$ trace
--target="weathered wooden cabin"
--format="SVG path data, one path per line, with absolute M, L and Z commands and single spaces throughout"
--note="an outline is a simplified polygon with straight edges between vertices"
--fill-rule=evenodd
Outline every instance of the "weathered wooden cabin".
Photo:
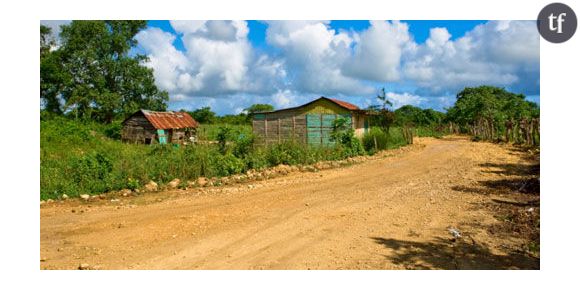
M 198 124 L 187 112 L 159 112 L 144 110 L 139 110 L 123 121 L 122 126 L 121 138 L 123 142 L 147 144 L 161 144 L 174 143 L 181 144 L 186 142 L 190 142 L 190 138 L 195 136 Z
M 278 143 L 291 140 L 305 143 L 311 145 L 331 145 L 334 143 L 330 137 L 334 120 L 341 116 L 348 119 L 357 137 L 361 137 L 368 130 L 369 126 L 366 111 L 359 109 L 356 105 L 340 100 L 322 97 L 313 101 L 300 106 L 268 112 L 262 112 L 253 114 L 252 126 L 258 142 L 264 144 Z

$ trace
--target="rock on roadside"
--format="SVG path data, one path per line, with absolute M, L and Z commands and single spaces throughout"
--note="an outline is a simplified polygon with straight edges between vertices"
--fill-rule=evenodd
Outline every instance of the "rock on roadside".
M 158 184 L 153 181 L 151 181 L 145 185 L 145 190 L 148 191 L 157 191 L 158 189 Z
M 203 177 L 199 177 L 196 182 L 198 186 L 203 187 L 207 185 L 208 183 L 208 182 L 207 178 Z
M 167 184 L 167 185 L 169 189 L 173 189 L 177 188 L 180 184 L 181 183 L 180 179 L 176 179 L 178 178 L 174 179 Z

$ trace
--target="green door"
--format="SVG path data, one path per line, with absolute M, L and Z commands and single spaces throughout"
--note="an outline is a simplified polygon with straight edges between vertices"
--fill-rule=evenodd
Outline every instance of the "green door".
M 335 145 L 335 141 L 331 137 L 334 121 L 341 115 L 333 114 L 306 114 L 307 128 L 307 143 L 310 145 L 321 146 L 331 146 Z M 347 118 L 349 127 L 352 123 L 351 116 L 349 114 L 341 116 Z
M 164 130 L 162 129 L 158 129 L 157 132 L 159 139 L 159 143 L 162 144 L 167 144 L 167 135 L 166 135 Z

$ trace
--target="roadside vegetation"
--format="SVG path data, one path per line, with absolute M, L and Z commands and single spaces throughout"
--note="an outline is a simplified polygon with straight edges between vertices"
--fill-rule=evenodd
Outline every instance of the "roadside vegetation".
M 470 133 L 475 140 L 491 140 L 539 146 L 539 106 L 525 100 L 525 96 L 509 92 L 501 88 L 485 86 L 465 89 L 457 94 L 457 103 L 445 113 L 407 105 L 394 110 L 384 88 L 378 93 L 376 106 L 368 107 L 370 127 L 362 139 L 356 138 L 352 129 L 340 118 L 335 122 L 332 136 L 335 145 L 328 147 L 305 146 L 297 143 L 285 143 L 266 146 L 256 146 L 251 127 L 251 113 L 275 110 L 270 104 L 254 104 L 238 114 L 218 116 L 209 106 L 188 112 L 199 123 L 197 144 L 184 146 L 124 144 L 119 140 L 122 120 L 139 109 L 167 110 L 168 93 L 156 87 L 152 70 L 142 64 L 148 57 L 132 52 L 137 44 L 134 36 L 147 25 L 145 21 L 74 21 L 62 26 L 58 46 L 48 27 L 40 26 L 40 90 L 41 112 L 40 148 L 41 199 L 58 198 L 65 194 L 71 197 L 83 194 L 95 194 L 123 189 L 138 189 L 150 181 L 165 183 L 174 179 L 191 180 L 200 177 L 221 177 L 279 165 L 308 165 L 327 160 L 339 160 L 356 156 L 371 155 L 380 151 L 412 144 L 415 136 L 440 137 L 449 133 Z

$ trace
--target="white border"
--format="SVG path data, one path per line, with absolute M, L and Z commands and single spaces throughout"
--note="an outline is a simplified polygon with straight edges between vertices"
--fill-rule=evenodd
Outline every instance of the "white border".
M 577 127 L 579 112 L 579 32 L 568 42 L 556 45 L 542 40 L 541 51 L 542 176 L 541 190 L 542 194 L 541 271 L 244 271 L 112 271 L 90 272 L 64 271 L 39 271 L 39 216 L 38 207 L 39 175 L 38 24 L 41 19 L 319 19 L 414 19 L 437 20 L 441 19 L 512 20 L 535 19 L 541 8 L 552 1 L 453 1 L 449 0 L 427 1 L 410 0 L 402 1 L 296 1 L 288 2 L 250 0 L 240 1 L 211 0 L 207 1 L 74 1 L 54 0 L 38 2 L 4 2 L 2 12 L 1 78 L 2 82 L 2 111 L 0 115 L 4 138 L 0 143 L 2 187 L 1 213 L 2 217 L 2 284 L 4 289 L 20 288 L 79 289 L 127 288 L 167 289 L 178 288 L 252 288 L 264 289 L 339 288 L 352 289 L 375 288 L 405 289 L 410 288 L 441 289 L 504 289 L 569 288 L 575 284 L 576 265 L 580 258 L 577 251 L 579 210 L 580 206 L 578 175 L 580 164 Z M 561 1 L 568 4 L 580 15 L 580 3 L 576 1 Z

